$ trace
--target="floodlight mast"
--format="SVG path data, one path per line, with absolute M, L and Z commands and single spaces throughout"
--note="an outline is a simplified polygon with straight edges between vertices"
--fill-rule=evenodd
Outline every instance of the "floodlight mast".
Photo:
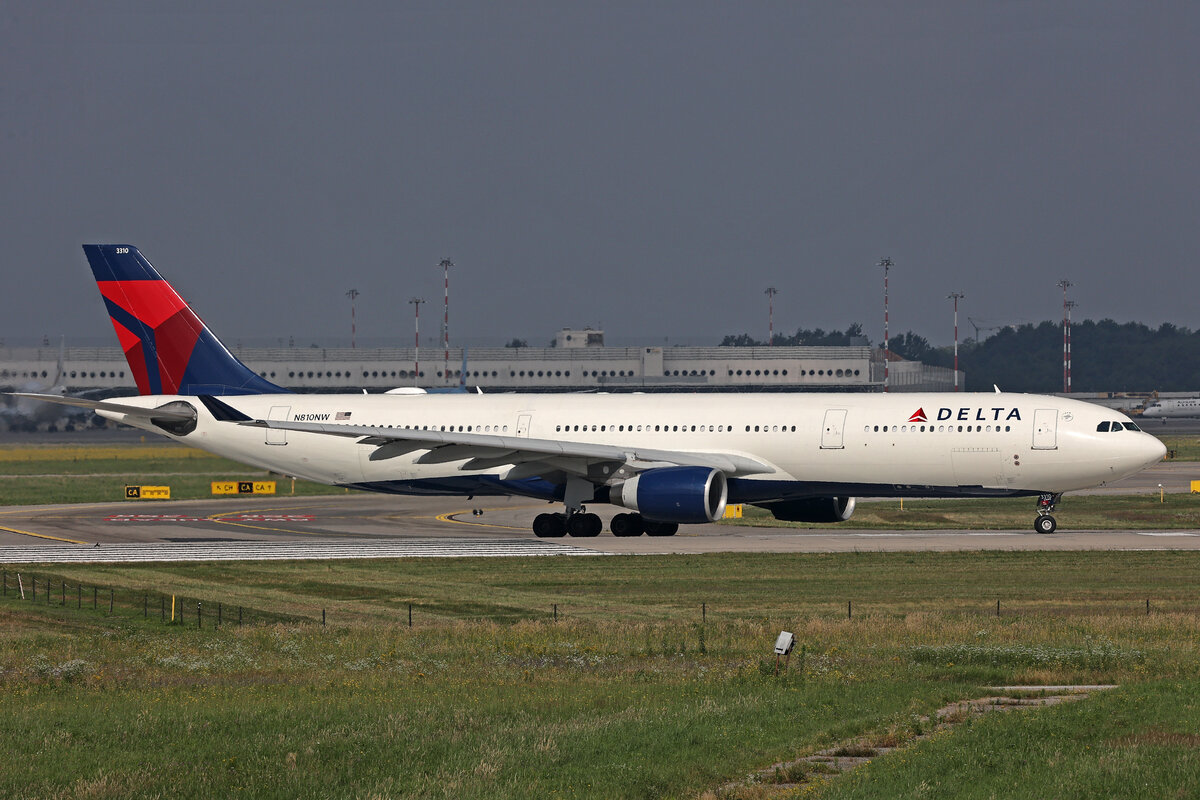
M 344 294 L 351 300 L 352 320 L 352 349 L 356 349 L 356 299 L 360 292 L 356 289 L 352 288 Z

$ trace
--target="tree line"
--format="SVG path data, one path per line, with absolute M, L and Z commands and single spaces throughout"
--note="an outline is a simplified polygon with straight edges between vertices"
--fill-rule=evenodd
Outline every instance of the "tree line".
M 1132 391 L 1200 391 L 1200 332 L 1166 323 L 1155 329 L 1137 322 L 1121 323 L 1106 319 L 1098 321 L 1088 320 L 1072 323 L 1072 391 L 1081 392 Z M 1060 322 L 1047 321 L 1006 327 L 978 341 L 970 337 L 959 343 L 959 368 L 965 372 L 967 391 L 990 391 L 995 384 L 1005 391 L 1043 393 L 1063 390 L 1063 330 Z M 801 328 L 793 334 L 775 336 L 774 346 L 823 346 L 872 345 L 859 323 L 852 324 L 843 332 Z M 908 330 L 888 340 L 892 354 L 934 366 L 953 368 L 953 346 L 934 347 L 923 337 Z M 767 346 L 745 333 L 725 336 L 720 346 Z

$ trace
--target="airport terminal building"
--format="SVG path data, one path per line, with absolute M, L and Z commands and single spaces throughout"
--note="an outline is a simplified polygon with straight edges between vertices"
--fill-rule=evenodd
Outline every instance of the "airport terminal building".
M 882 391 L 884 383 L 884 364 L 881 350 L 867 346 L 831 347 L 605 347 L 600 330 L 561 330 L 552 347 L 435 348 L 322 348 L 316 347 L 236 348 L 233 354 L 267 380 L 299 392 L 384 391 L 404 387 L 444 388 L 462 385 L 487 391 L 521 392 L 602 391 Z M 65 347 L 62 382 L 72 391 L 134 389 L 134 383 L 120 348 Z M 0 348 L 0 386 L 17 389 L 54 380 L 60 348 L 47 345 L 33 348 Z M 953 391 L 954 371 L 894 359 L 889 365 L 888 383 L 890 391 Z

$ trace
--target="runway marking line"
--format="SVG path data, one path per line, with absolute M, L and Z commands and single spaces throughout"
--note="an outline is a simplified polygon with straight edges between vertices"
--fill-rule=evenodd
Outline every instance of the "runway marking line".
M 253 525 L 232 520 L 221 519 L 221 517 L 256 513 L 252 511 L 239 510 L 235 511 L 221 512 L 211 515 L 205 519 L 221 524 L 252 529 L 315 536 L 329 534 L 326 532 L 318 532 L 303 530 L 286 529 L 261 525 Z M 294 510 L 298 508 L 303 508 L 312 506 L 300 506 L 298 507 L 278 509 L 282 511 Z
M 87 544 L 86 542 L 67 538 L 32 532 L 22 530 L 4 526 L 0 526 L 0 531 L 8 532 L 31 537 L 81 545 Z
M 461 520 L 454 518 L 459 514 L 469 513 L 470 509 L 444 513 L 436 516 L 436 521 L 460 524 L 469 526 L 493 528 L 497 529 L 527 531 L 526 527 L 499 525 L 490 523 Z M 535 507 L 532 505 L 525 506 L 507 507 L 503 510 L 510 510 L 516 508 L 522 508 Z

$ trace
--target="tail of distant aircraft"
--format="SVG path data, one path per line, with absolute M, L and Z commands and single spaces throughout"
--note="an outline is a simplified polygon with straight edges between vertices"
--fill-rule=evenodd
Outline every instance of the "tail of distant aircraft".
M 83 247 L 140 394 L 222 395 L 282 393 L 286 390 L 266 380 L 235 358 L 135 247 L 128 245 L 88 244 Z

